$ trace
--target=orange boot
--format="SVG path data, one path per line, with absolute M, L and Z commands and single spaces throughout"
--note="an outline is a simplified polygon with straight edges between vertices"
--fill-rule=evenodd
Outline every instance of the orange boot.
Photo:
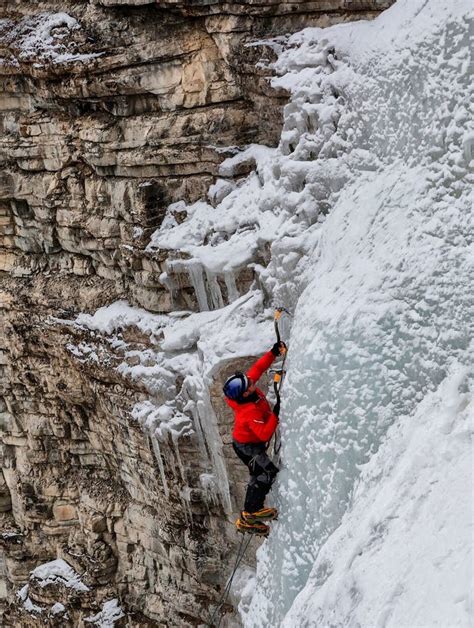
M 275 508 L 263 508 L 259 510 L 251 513 L 244 511 L 241 512 L 241 519 L 247 523 L 252 524 L 259 523 L 263 521 L 273 520 L 277 519 L 278 513 Z

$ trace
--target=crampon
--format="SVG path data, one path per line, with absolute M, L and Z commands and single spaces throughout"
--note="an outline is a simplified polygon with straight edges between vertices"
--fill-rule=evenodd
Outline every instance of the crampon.
M 235 523 L 236 527 L 239 532 L 252 534 L 265 537 L 268 536 L 270 530 L 268 526 L 262 523 L 254 523 L 250 524 L 245 521 L 240 517 Z

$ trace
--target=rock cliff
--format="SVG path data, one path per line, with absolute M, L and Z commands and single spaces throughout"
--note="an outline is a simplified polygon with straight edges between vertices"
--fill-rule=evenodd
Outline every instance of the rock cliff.
M 4 626 L 80 626 L 109 621 L 128 626 L 193 626 L 205 624 L 227 578 L 236 542 L 232 522 L 244 492 L 245 475 L 230 451 L 230 417 L 220 397 L 221 382 L 234 368 L 244 368 L 251 358 L 223 362 L 213 369 L 213 384 L 207 388 L 191 373 L 198 349 L 191 343 L 187 351 L 167 350 L 176 359 L 171 367 L 163 368 L 160 328 L 148 329 L 125 316 L 109 334 L 90 325 L 73 324 L 80 316 L 120 300 L 176 320 L 191 313 L 225 306 L 247 291 L 254 280 L 252 264 L 231 273 L 206 274 L 186 264 L 188 253 L 150 248 L 150 237 L 161 224 L 170 205 L 176 223 L 186 220 L 186 205 L 206 197 L 214 205 L 253 168 L 252 159 L 234 160 L 232 167 L 220 168 L 222 162 L 250 143 L 272 146 L 279 141 L 285 92 L 270 89 L 271 63 L 286 34 L 308 26 L 373 16 L 392 3 L 388 0 L 320 0 L 301 2 L 99 0 L 95 2 L 65 1 L 0 3 L 0 129 L 0 419 L 2 430 L 0 490 L 3 622 Z M 173 429 L 152 432 L 157 423 L 153 408 L 173 408 Z M 269 252 L 262 248 L 252 261 L 266 266 Z

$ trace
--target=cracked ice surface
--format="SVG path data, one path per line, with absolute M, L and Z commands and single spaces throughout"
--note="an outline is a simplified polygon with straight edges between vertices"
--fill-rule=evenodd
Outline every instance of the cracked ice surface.
M 249 608 L 242 609 L 246 626 L 366 626 L 435 625 L 468 625 L 468 560 L 470 508 L 457 507 L 458 521 L 440 513 L 452 479 L 454 491 L 460 491 L 450 471 L 439 487 L 430 488 L 426 475 L 434 456 L 438 480 L 452 460 L 440 455 L 453 439 L 438 428 L 446 406 L 442 392 L 426 411 L 436 389 L 443 391 L 450 365 L 469 363 L 470 293 L 472 286 L 472 205 L 466 137 L 470 136 L 468 107 L 470 86 L 467 12 L 472 8 L 470 2 L 400 1 L 373 22 L 341 25 L 324 30 L 310 28 L 292 37 L 275 66 L 282 76 L 275 82 L 292 90 L 279 150 L 289 155 L 287 175 L 303 176 L 301 197 L 310 186 L 321 199 L 333 190 L 331 211 L 316 237 L 320 245 L 300 260 L 300 285 L 307 284 L 296 307 L 282 413 L 283 459 L 286 467 L 279 477 L 277 500 L 281 516 L 259 554 L 256 590 Z M 396 459 L 404 453 L 404 472 L 414 471 L 413 491 L 452 536 L 444 534 L 445 556 L 440 556 L 436 535 L 426 535 L 426 518 L 415 512 L 403 535 L 389 534 L 373 564 L 365 548 L 357 570 L 351 568 L 356 536 L 365 537 L 356 525 L 368 510 L 376 521 L 407 514 L 403 501 L 410 496 L 392 477 Z M 395 592 L 378 578 L 383 561 L 404 538 L 414 557 L 403 551 L 404 565 L 392 559 L 385 566 L 392 581 L 402 583 L 414 560 L 425 561 L 413 567 L 415 576 Z M 383 444 L 388 463 L 379 457 L 378 475 L 372 463 L 372 500 L 363 499 L 358 477 L 362 467 Z M 386 431 L 402 419 L 408 441 L 412 422 L 415 442 L 431 444 L 421 449 L 423 460 L 410 461 L 396 430 Z M 277 255 L 262 276 L 284 294 L 288 277 L 276 266 Z M 457 439 L 460 478 L 469 478 L 469 439 Z M 391 493 L 391 498 L 370 510 L 378 491 Z M 440 581 L 444 581 L 445 593 L 435 606 Z M 292 242 L 274 245 L 288 255 Z M 416 596 L 422 581 L 423 599 Z M 453 422 L 463 416 L 453 413 Z

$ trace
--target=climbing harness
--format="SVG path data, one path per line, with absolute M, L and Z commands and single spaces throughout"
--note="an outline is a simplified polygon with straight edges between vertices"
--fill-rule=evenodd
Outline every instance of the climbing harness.
M 225 604 L 231 588 L 234 577 L 252 538 L 250 534 L 246 540 L 245 535 L 242 534 L 233 568 L 230 577 L 215 609 L 210 619 L 209 625 L 213 628 L 219 628 L 222 620 L 223 615 L 220 611 Z M 219 612 L 219 621 L 214 625 L 214 621 L 216 618 Z
M 274 373 L 273 386 L 278 406 L 280 405 L 281 398 L 280 393 L 285 373 L 285 364 L 288 351 L 286 347 L 283 354 L 283 360 L 279 369 L 270 369 Z M 287 309 L 279 307 L 275 309 L 274 320 L 274 325 L 278 344 L 281 342 L 281 335 L 279 325 L 282 313 L 284 312 L 291 316 Z M 278 457 L 281 447 L 281 440 L 279 427 L 276 429 L 274 443 L 273 447 L 274 455 Z

